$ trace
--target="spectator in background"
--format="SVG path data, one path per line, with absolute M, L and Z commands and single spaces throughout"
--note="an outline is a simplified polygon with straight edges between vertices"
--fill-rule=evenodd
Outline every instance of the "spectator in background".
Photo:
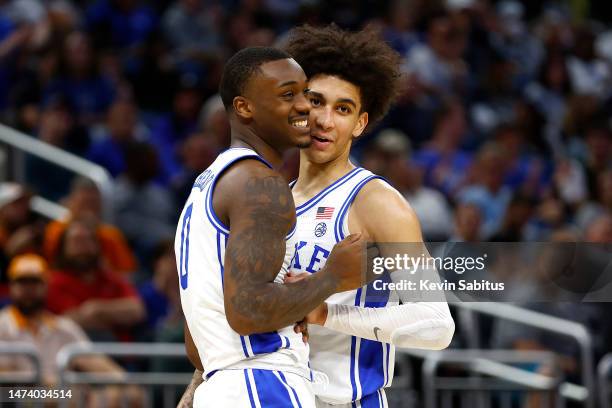
M 510 202 L 503 218 L 500 230 L 491 239 L 491 241 L 504 242 L 519 242 L 524 240 L 524 229 L 534 213 L 535 207 L 535 200 L 526 195 L 518 193 L 515 193 Z
M 211 0 L 179 0 L 170 5 L 162 17 L 162 26 L 165 37 L 173 52 L 174 58 L 179 65 L 190 65 L 204 62 L 220 51 L 221 45 L 220 25 L 222 16 L 222 9 Z
M 537 196 L 547 187 L 550 181 L 550 174 L 547 174 L 547 167 L 543 160 L 533 152 L 527 142 L 523 129 L 517 126 L 510 124 L 499 126 L 494 133 L 494 138 L 504 153 L 504 160 L 507 164 L 507 168 L 504 179 L 504 185 L 515 191 L 519 191 L 524 194 L 532 196 Z
M 78 155 L 83 153 L 89 142 L 89 138 L 86 128 L 77 125 L 75 116 L 66 99 L 58 95 L 47 100 L 42 112 L 37 133 L 39 140 L 56 147 Z M 28 155 L 26 159 L 26 179 L 36 192 L 49 200 L 58 201 L 68 193 L 70 182 L 74 175 L 71 171 L 36 156 Z
M 61 94 L 66 96 L 71 106 L 75 108 L 80 123 L 88 125 L 99 122 L 114 99 L 115 91 L 113 84 L 99 72 L 97 56 L 91 45 L 89 38 L 84 32 L 74 32 L 66 37 L 60 62 L 59 77 L 50 83 L 44 93 L 45 99 Z
M 612 159 L 612 131 L 607 123 L 594 124 L 586 129 L 584 136 L 584 140 L 586 147 L 586 156 L 583 163 L 586 173 L 587 182 L 589 197 L 594 198 L 597 194 L 597 182 L 598 174 L 611 167 Z
M 229 147 L 230 141 L 231 131 L 226 111 L 219 94 L 215 94 L 208 99 L 204 104 L 201 110 L 199 120 L 199 125 L 202 131 L 211 135 L 219 149 L 225 149 Z
M 116 100 L 110 108 L 107 115 L 106 133 L 102 139 L 93 142 L 87 154 L 88 159 L 102 166 L 108 170 L 111 176 L 115 177 L 124 172 L 126 167 L 125 150 L 127 145 L 138 138 L 138 126 L 137 108 L 131 101 L 123 100 Z
M 590 224 L 585 228 L 584 238 L 585 242 L 608 244 L 612 243 L 612 213 L 605 213 L 592 220 Z
M 44 227 L 42 220 L 30 209 L 32 194 L 28 189 L 17 183 L 0 183 L 0 270 L 4 270 L 4 266 L 6 266 L 6 260 L 18 254 L 31 252 L 36 253 L 41 253 L 42 235 Z
M 481 241 L 481 229 L 482 221 L 481 208 L 475 205 L 467 203 L 463 204 L 459 203 L 455 210 L 455 230 L 449 241 L 454 242 L 477 242 Z
M 215 159 L 219 150 L 219 146 L 215 144 L 214 140 L 210 134 L 194 134 L 187 139 L 182 146 L 181 153 L 182 159 L 183 171 L 174 178 L 171 184 L 171 187 L 174 194 L 174 202 L 180 205 L 185 202 L 191 191 L 193 183 L 197 176 L 209 166 Z M 177 212 L 177 218 L 180 213 L 179 208 Z
M 126 147 L 126 171 L 118 178 L 113 196 L 113 206 L 118 226 L 123 231 L 137 253 L 142 259 L 146 259 L 154 247 L 163 240 L 174 236 L 176 219 L 177 215 L 172 195 L 165 189 L 157 185 L 153 182 L 159 171 L 159 160 L 155 149 L 149 144 L 142 142 L 133 142 Z
M 52 272 L 49 284 L 48 307 L 51 311 L 70 318 L 98 339 L 130 339 L 129 331 L 146 318 L 146 311 L 133 286 L 115 273 L 102 269 L 100 244 L 96 234 L 96 227 L 87 221 L 75 220 L 69 224 L 61 238 L 56 270 Z
M 0 311 L 0 341 L 15 342 L 22 344 L 31 344 L 37 349 L 41 363 L 42 379 L 42 385 L 53 386 L 59 384 L 59 368 L 57 364 L 57 354 L 63 346 L 73 343 L 88 344 L 89 340 L 80 327 L 71 320 L 51 313 L 45 309 L 45 304 L 49 274 L 46 262 L 42 257 L 35 255 L 22 255 L 14 258 L 9 267 L 8 272 L 10 283 L 10 295 L 12 304 Z M 80 371 L 114 373 L 120 378 L 123 371 L 118 365 L 108 358 L 99 356 L 85 356 L 75 359 L 73 368 Z M 8 360 L 0 357 L 0 371 L 13 370 L 28 371 L 33 369 L 29 360 L 21 357 L 15 357 Z
M 60 221 L 52 221 L 46 226 L 43 247 L 45 256 L 54 265 L 59 251 L 60 239 L 70 222 L 75 219 L 86 219 L 96 225 L 96 230 L 100 245 L 103 268 L 114 272 L 125 273 L 134 272 L 137 268 L 136 259 L 122 232 L 116 226 L 102 222 L 102 197 L 95 183 L 85 178 L 76 178 L 72 184 L 70 195 L 66 199 L 66 205 L 70 213 L 68 219 Z
M 174 251 L 174 244 L 172 240 L 162 242 L 154 249 L 152 257 L 153 277 L 138 288 L 139 293 L 147 309 L 147 326 L 154 338 L 166 337 L 168 341 L 183 340 L 183 318 L 180 300 L 175 256 Z
M 432 241 L 444 241 L 448 239 L 452 231 L 452 212 L 443 194 L 436 190 L 423 185 L 423 169 L 408 159 L 411 155 L 409 140 L 404 133 L 392 129 L 385 129 L 379 133 L 373 144 L 373 149 L 369 149 L 363 165 L 373 171 L 369 166 L 376 168 L 375 173 L 384 177 L 404 196 L 419 218 L 425 240 Z M 372 150 L 377 157 L 372 156 Z
M 471 154 L 461 149 L 467 127 L 464 108 L 458 100 L 452 100 L 441 107 L 434 120 L 434 129 L 431 141 L 415 153 L 414 158 L 415 163 L 423 168 L 426 185 L 439 190 L 449 197 L 453 197 L 465 182 L 465 178 L 472 161 Z
M 459 202 L 473 204 L 479 207 L 483 216 L 480 234 L 481 239 L 488 240 L 499 231 L 505 213 L 512 197 L 512 190 L 503 185 L 507 167 L 505 155 L 498 144 L 491 142 L 482 146 L 478 153 L 473 169 L 473 182 L 458 193 L 457 198 Z
M 612 88 L 612 71 L 608 63 L 596 54 L 594 43 L 595 39 L 595 35 L 591 29 L 585 25 L 576 29 L 574 35 L 574 47 L 571 55 L 568 59 L 568 69 L 573 91 L 578 94 L 588 94 L 596 96 L 602 100 L 606 99 L 610 96 Z
M 467 65 L 462 58 L 466 45 L 466 33 L 461 31 L 447 11 L 441 11 L 430 16 L 427 26 L 427 43 L 412 47 L 405 61 L 404 68 L 406 72 L 415 74 L 420 84 L 435 96 L 462 95 L 466 89 Z
M 156 148 L 161 167 L 161 175 L 162 181 L 166 184 L 181 171 L 181 165 L 178 159 L 180 147 L 187 137 L 196 132 L 198 127 L 198 117 L 202 104 L 202 100 L 196 76 L 190 75 L 184 75 L 173 99 L 173 103 L 172 112 L 158 120 L 152 127 L 150 141 L 152 145 Z
M 97 48 L 116 48 L 123 49 L 130 48 L 134 49 L 142 44 L 150 33 L 154 30 L 157 23 L 157 19 L 153 11 L 139 0 L 98 0 L 86 9 L 86 23 L 87 29 L 92 35 Z
M 607 213 L 612 213 L 612 168 L 609 169 L 599 174 L 597 188 L 597 194 L 594 200 L 588 201 L 578 208 L 575 221 L 579 229 L 585 229 L 587 225 L 591 223 L 591 221 L 600 215 Z

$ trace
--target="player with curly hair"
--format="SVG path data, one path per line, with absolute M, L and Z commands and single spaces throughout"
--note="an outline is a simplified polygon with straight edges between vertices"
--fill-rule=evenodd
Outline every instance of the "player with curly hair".
M 374 31 L 347 32 L 333 25 L 322 28 L 305 26 L 294 29 L 289 34 L 285 49 L 303 68 L 309 79 L 307 96 L 311 104 L 310 115 L 311 146 L 300 151 L 299 177 L 292 187 L 297 216 L 296 234 L 297 246 L 287 282 L 295 281 L 316 273 L 324 266 L 334 244 L 350 233 L 359 232 L 372 242 L 422 243 L 420 225 L 414 212 L 399 192 L 378 176 L 353 164 L 349 158 L 352 143 L 385 115 L 397 93 L 400 78 L 399 57 Z M 314 387 L 318 407 L 388 407 L 384 388 L 391 384 L 394 364 L 394 346 L 429 349 L 441 349 L 448 346 L 454 331 L 454 324 L 446 302 L 411 302 L 401 293 L 381 291 L 372 284 L 355 290 L 334 294 L 304 319 L 310 326 L 310 364 L 314 374 Z

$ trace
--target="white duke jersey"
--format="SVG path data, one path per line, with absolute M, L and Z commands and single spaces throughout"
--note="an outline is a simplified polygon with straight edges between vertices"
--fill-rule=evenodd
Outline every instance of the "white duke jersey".
M 309 325 L 310 362 L 312 371 L 325 373 L 329 379 L 328 387 L 314 387 L 318 398 L 327 403 L 342 404 L 362 399 L 391 384 L 394 365 L 394 347 L 388 344 L 347 335 L 319 326 Z M 291 268 L 293 273 L 316 273 L 325 263 L 334 245 L 349 235 L 348 226 L 348 211 L 354 199 L 363 186 L 371 180 L 382 178 L 362 168 L 355 168 L 301 205 L 297 207 L 296 252 Z M 366 307 L 383 307 L 389 304 L 398 304 L 397 295 L 375 291 L 370 285 L 359 289 L 335 294 L 328 298 L 325 302 Z
M 218 177 L 233 164 L 244 159 L 259 160 L 269 165 L 251 149 L 241 148 L 230 148 L 219 155 L 209 168 L 197 177 L 180 217 L 175 238 L 175 251 L 180 283 L 181 302 L 186 321 L 202 362 L 206 378 L 219 369 L 268 369 L 290 372 L 310 378 L 310 371 L 308 367 L 308 346 L 303 343 L 301 335 L 294 332 L 293 327 L 287 327 L 277 331 L 246 336 L 241 336 L 230 327 L 225 314 L 223 288 L 225 247 L 231 232 L 216 215 L 213 209 L 213 191 Z M 294 254 L 295 244 L 293 230 L 287 237 L 287 249 L 282 268 L 275 280 L 278 285 L 282 283 Z

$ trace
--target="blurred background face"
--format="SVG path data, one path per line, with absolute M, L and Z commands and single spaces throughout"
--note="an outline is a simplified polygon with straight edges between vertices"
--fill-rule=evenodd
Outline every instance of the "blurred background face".
M 304 153 L 309 160 L 316 163 L 327 163 L 342 157 L 347 160 L 353 139 L 360 136 L 366 124 L 366 114 L 360 114 L 361 108 L 361 98 L 359 89 L 355 85 L 335 76 L 322 75 L 313 77 L 309 84 L 308 99 L 310 103 L 310 132 L 312 140 L 312 144 Z
M 246 87 L 245 94 L 252 106 L 252 123 L 258 134 L 265 136 L 272 146 L 277 146 L 283 149 L 296 146 L 305 147 L 310 143 L 308 120 L 309 105 L 303 93 L 307 86 L 307 79 L 301 67 L 292 58 L 263 63 L 260 68 L 261 73 L 253 75 Z
M 64 259 L 68 262 L 69 266 L 78 271 L 84 271 L 98 267 L 100 249 L 98 239 L 94 230 L 82 223 L 75 223 L 70 225 L 66 231 L 64 246 Z
M 47 287 L 46 283 L 42 279 L 35 277 L 22 277 L 10 283 L 10 296 L 13 303 L 18 310 L 24 315 L 29 316 L 44 309 L 46 299 Z
M 30 196 L 25 196 L 17 199 L 12 202 L 5 205 L 0 209 L 0 219 L 3 225 L 10 230 L 14 229 L 27 223 L 30 215 Z
M 479 240 L 479 232 L 481 224 L 481 217 L 480 210 L 477 206 L 469 204 L 463 204 L 458 206 L 456 211 L 455 220 L 457 235 L 467 241 Z
M 91 46 L 88 39 L 84 34 L 75 32 L 66 38 L 64 53 L 66 62 L 70 70 L 74 73 L 83 73 L 89 70 L 93 62 Z
M 90 216 L 96 219 L 100 219 L 102 202 L 100 193 L 97 188 L 92 188 L 82 187 L 71 193 L 69 200 L 69 208 L 74 218 L 79 218 L 87 216 Z
M 108 113 L 107 125 L 112 138 L 118 141 L 126 141 L 133 138 L 137 120 L 136 115 L 136 108 L 132 103 L 124 101 L 119 101 L 112 105 Z

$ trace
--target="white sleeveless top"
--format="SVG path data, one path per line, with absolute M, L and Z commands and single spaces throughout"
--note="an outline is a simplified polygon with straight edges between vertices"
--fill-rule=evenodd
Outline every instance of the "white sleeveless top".
M 343 404 L 360 399 L 375 392 L 379 389 L 390 385 L 393 376 L 394 360 L 394 347 L 388 344 L 355 337 L 333 331 L 317 325 L 310 325 L 309 329 L 310 359 L 311 368 L 315 373 L 315 383 L 317 371 L 324 373 L 329 379 L 329 385 L 324 389 L 315 385 L 315 391 L 320 399 L 329 403 Z M 356 168 L 334 182 L 303 204 L 297 207 L 296 253 L 290 269 L 295 273 L 315 273 L 322 268 L 334 245 L 349 235 L 348 226 L 348 212 L 354 199 L 363 186 L 371 180 L 382 178 L 362 168 Z M 378 291 L 366 301 L 366 294 L 372 293 L 374 287 L 366 286 L 360 289 L 334 294 L 325 301 L 329 303 L 352 305 L 366 307 L 383 307 L 389 304 L 398 304 L 397 294 L 393 293 L 389 296 Z
M 175 249 L 182 307 L 189 329 L 197 349 L 207 378 L 217 370 L 251 368 L 282 370 L 310 378 L 308 363 L 308 346 L 303 343 L 301 335 L 294 333 L 292 326 L 277 331 L 247 336 L 241 336 L 230 327 L 225 314 L 223 287 L 225 247 L 231 232 L 216 215 L 212 207 L 214 189 L 218 176 L 236 162 L 246 159 L 260 160 L 269 166 L 254 150 L 243 148 L 230 148 L 219 155 L 211 166 L 197 177 L 180 217 L 175 238 Z M 287 249 L 282 268 L 274 281 L 281 284 L 294 254 L 294 229 L 287 237 Z

